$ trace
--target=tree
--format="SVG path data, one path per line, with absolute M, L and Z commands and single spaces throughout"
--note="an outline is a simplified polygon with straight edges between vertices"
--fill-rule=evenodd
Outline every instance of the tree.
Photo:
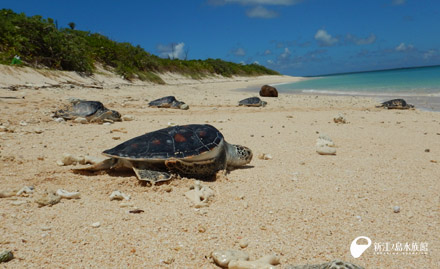
M 188 60 L 189 48 L 186 48 L 184 52 L 185 56 L 184 55 L 184 60 Z
M 171 42 L 171 55 L 170 59 L 174 60 L 175 58 L 176 46 L 177 44 L 173 42 L 172 44 Z
M 76 24 L 74 22 L 70 22 L 69 24 L 68 22 L 69 27 L 73 30 L 75 29 Z

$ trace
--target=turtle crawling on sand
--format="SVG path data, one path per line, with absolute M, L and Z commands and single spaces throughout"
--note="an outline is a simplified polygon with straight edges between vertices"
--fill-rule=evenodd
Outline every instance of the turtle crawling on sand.
M 263 101 L 258 97 L 252 97 L 244 99 L 240 101 L 239 102 L 239 106 L 245 106 L 254 107 L 258 107 L 267 105 L 267 102 Z
M 170 108 L 186 110 L 189 109 L 189 106 L 183 102 L 179 101 L 173 96 L 167 96 L 151 101 L 149 104 L 150 107 L 166 108 Z
M 105 107 L 101 102 L 97 101 L 88 101 L 77 99 L 72 99 L 67 107 L 63 109 L 56 111 L 54 116 L 60 118 L 67 120 L 75 119 L 80 117 L 87 119 L 88 122 L 121 121 L 121 114 L 114 110 L 110 110 Z
M 414 108 L 414 105 L 410 104 L 409 104 L 403 99 L 394 99 L 381 103 L 381 105 L 375 107 L 383 107 L 389 109 L 409 109 Z
M 226 142 L 222 134 L 214 127 L 209 125 L 189 124 L 191 125 L 169 127 L 148 133 L 131 139 L 113 148 L 104 151 L 103 155 L 110 157 L 98 164 L 83 168 L 74 171 L 94 171 L 121 168 L 126 168 L 133 169 L 138 179 L 153 184 L 157 182 L 170 180 L 177 174 L 183 176 L 199 178 L 205 178 L 215 175 L 218 171 L 238 167 L 248 164 L 252 158 L 252 151 L 248 148 L 243 146 L 230 144 Z

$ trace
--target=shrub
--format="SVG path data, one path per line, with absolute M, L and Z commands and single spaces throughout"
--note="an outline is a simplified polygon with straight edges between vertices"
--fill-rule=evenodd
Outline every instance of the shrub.
M 134 46 L 129 43 L 116 42 L 100 34 L 83 31 L 75 30 L 75 23 L 69 23 L 69 28 L 63 28 L 59 29 L 52 18 L 45 19 L 40 16 L 27 17 L 24 13 L 18 14 L 8 9 L 1 9 L 0 14 L 0 63 L 9 64 L 14 55 L 19 55 L 25 64 L 32 66 L 44 66 L 54 69 L 75 71 L 87 74 L 92 74 L 95 62 L 114 68 L 117 73 L 129 80 L 136 78 L 151 81 L 155 83 L 165 83 L 156 73 L 175 72 L 197 79 L 214 74 L 230 77 L 234 75 L 240 75 L 255 76 L 265 74 L 279 74 L 258 64 L 244 65 L 224 61 L 220 59 L 194 60 L 163 59 L 149 53 L 139 46 Z

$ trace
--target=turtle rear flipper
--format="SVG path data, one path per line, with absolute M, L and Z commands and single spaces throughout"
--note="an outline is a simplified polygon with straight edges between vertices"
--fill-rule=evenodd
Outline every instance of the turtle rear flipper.
M 167 181 L 172 179 L 173 175 L 170 174 L 166 172 L 150 170 L 149 169 L 132 167 L 137 177 L 140 181 L 145 181 L 153 185 L 154 185 L 158 182 Z
M 80 168 L 72 169 L 74 171 L 80 171 L 78 172 L 85 171 L 97 171 L 110 169 L 117 168 L 116 166 L 118 166 L 117 164 L 119 163 L 118 159 L 114 158 L 108 158 L 101 162 L 97 163 L 96 164 Z
M 55 117 L 58 118 L 62 118 L 66 120 L 70 120 L 76 117 L 73 115 L 72 114 L 68 109 L 63 109 L 56 111 L 54 114 Z

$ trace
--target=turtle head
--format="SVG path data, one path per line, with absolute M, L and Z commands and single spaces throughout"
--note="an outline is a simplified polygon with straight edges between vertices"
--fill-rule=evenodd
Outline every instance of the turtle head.
M 249 163 L 252 159 L 253 155 L 252 150 L 244 146 L 231 144 L 227 144 L 227 166 L 237 167 L 245 165 Z
M 188 110 L 189 108 L 189 106 L 183 102 L 175 100 L 172 104 L 171 107 L 176 108 L 178 108 L 184 110 Z
M 118 111 L 112 110 L 111 109 L 111 114 L 110 119 L 114 121 L 121 121 L 121 115 Z
M 184 110 L 188 110 L 189 108 L 189 106 L 187 104 L 183 103 L 180 105 L 180 109 Z

